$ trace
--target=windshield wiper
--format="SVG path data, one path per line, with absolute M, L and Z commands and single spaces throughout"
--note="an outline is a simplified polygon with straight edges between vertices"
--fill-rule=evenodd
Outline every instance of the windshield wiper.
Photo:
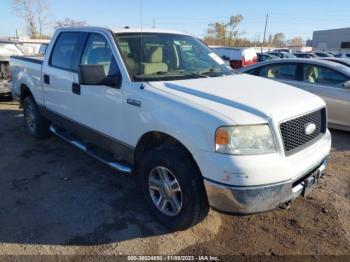
M 225 74 L 224 73 L 224 70 L 223 69 L 213 68 L 209 68 L 206 70 L 198 72 L 198 74 L 209 76 L 206 74 L 215 73 L 222 73 L 221 75 Z
M 202 74 L 198 72 L 191 72 L 177 71 L 169 72 L 163 71 L 159 71 L 149 75 L 134 75 L 133 78 L 138 80 L 142 80 L 151 78 L 152 79 L 158 76 L 162 76 L 167 77 L 165 76 L 174 77 L 180 77 L 182 76 L 194 78 L 205 78 L 209 77 L 209 76 Z

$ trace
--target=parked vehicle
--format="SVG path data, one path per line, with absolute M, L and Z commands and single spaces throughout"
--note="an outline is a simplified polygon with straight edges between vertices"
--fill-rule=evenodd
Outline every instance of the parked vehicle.
M 333 57 L 335 56 L 330 53 L 326 52 L 315 52 L 313 53 L 319 57 Z
M 254 48 L 239 48 L 219 47 L 212 47 L 211 49 L 224 60 L 229 61 L 230 66 L 234 69 L 238 69 L 244 67 L 257 63 L 257 54 Z
M 307 52 L 297 52 L 292 54 L 294 55 L 294 56 L 298 58 L 318 58 L 318 56 L 313 53 Z
M 268 54 L 276 56 L 283 59 L 292 58 L 296 58 L 292 53 L 280 51 L 278 52 L 273 51 L 275 52 L 268 52 Z
M 270 60 L 279 59 L 279 57 L 269 54 L 265 53 L 257 53 L 257 61 L 260 62 L 266 61 Z
M 140 198 L 160 222 L 173 229 L 184 229 L 197 223 L 205 217 L 210 205 L 221 211 L 242 214 L 249 214 L 271 210 L 309 192 L 324 172 L 331 146 L 331 138 L 327 125 L 325 102 L 313 94 L 273 81 L 237 73 L 227 67 L 221 59 L 200 41 L 188 35 L 169 31 L 127 29 L 115 30 L 91 27 L 61 28 L 55 34 L 47 50 L 44 60 L 28 57 L 14 57 L 10 60 L 13 79 L 13 94 L 23 106 L 26 130 L 36 138 L 48 137 L 50 131 L 111 167 L 123 172 L 137 175 L 144 198 Z
M 350 68 L 341 64 L 319 59 L 290 59 L 292 60 L 274 61 L 270 61 L 241 70 L 241 72 L 263 77 L 277 80 L 306 90 L 318 95 L 324 99 L 327 105 L 329 118 L 329 125 L 334 128 L 344 130 L 350 131 Z
M 292 53 L 292 50 L 288 48 L 281 48 L 273 50 L 273 52 L 283 52 Z
M 10 56 L 13 55 L 23 55 L 23 54 L 22 50 L 18 47 L 18 43 L 16 42 L 4 40 L 0 40 L 0 79 L 6 79 L 9 77 L 10 69 L 9 64 Z
M 14 41 L 2 40 L 0 40 L 0 94 L 5 94 L 10 93 L 10 82 L 9 84 L 10 76 L 10 66 L 9 62 L 11 54 L 12 55 L 24 55 L 23 50 L 19 47 L 22 46 L 18 43 Z
M 333 62 L 337 63 L 350 67 L 350 59 L 343 58 L 331 57 L 326 57 L 324 58 L 318 58 L 320 59 Z
M 339 54 L 335 54 L 334 57 L 339 58 L 343 58 L 347 59 L 350 57 L 347 57 L 345 53 L 337 53 Z

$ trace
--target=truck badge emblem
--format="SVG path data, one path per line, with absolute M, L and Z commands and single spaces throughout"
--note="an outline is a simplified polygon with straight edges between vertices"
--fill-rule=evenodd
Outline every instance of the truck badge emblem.
M 307 135 L 312 135 L 316 130 L 316 125 L 313 123 L 307 123 L 305 126 L 304 133 Z

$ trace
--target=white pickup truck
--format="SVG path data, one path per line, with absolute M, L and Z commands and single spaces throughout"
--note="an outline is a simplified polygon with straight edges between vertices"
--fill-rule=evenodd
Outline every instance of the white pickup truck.
M 196 224 L 206 216 L 210 206 L 221 211 L 236 214 L 252 214 L 274 209 L 310 191 L 324 172 L 331 146 L 331 137 L 327 127 L 326 107 L 324 101 L 315 95 L 284 84 L 248 75 L 236 73 L 227 67 L 223 61 L 199 40 L 188 35 L 169 31 L 123 29 L 115 30 L 105 28 L 83 27 L 59 29 L 55 34 L 48 48 L 44 59 L 25 57 L 11 57 L 12 82 L 12 95 L 19 100 L 24 110 L 25 125 L 30 134 L 38 138 L 45 138 L 52 132 L 75 146 L 119 171 L 139 176 L 139 186 L 145 195 L 143 199 L 156 219 L 172 229 L 184 229 Z

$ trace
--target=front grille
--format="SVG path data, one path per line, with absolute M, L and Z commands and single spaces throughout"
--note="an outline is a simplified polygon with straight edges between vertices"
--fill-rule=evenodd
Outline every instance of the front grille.
M 284 122 L 280 124 L 280 128 L 284 145 L 286 155 L 290 155 L 295 153 L 303 149 L 309 145 L 317 141 L 326 131 L 327 127 L 326 123 L 327 119 L 326 114 L 326 109 L 322 109 L 317 111 L 316 111 L 300 117 Z M 310 135 L 306 134 L 306 128 L 308 124 L 316 124 L 316 130 Z

